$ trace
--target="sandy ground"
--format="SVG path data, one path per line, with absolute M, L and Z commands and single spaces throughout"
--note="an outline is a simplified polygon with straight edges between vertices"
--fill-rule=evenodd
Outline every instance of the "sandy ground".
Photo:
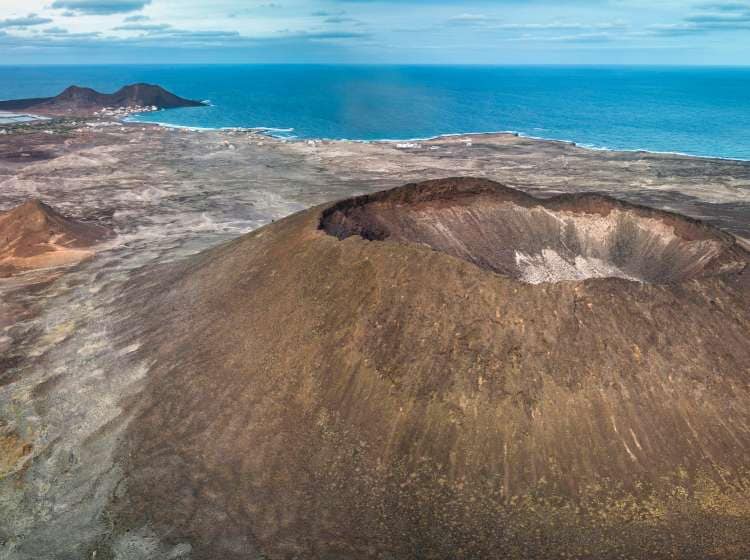
M 0 452 L 0 558 L 43 558 L 53 549 L 63 557 L 86 557 L 100 532 L 103 512 L 120 479 L 111 457 L 127 415 L 119 401 L 142 381 L 148 366 L 129 359 L 133 348 L 118 345 L 118 318 L 112 309 L 122 287 L 138 270 L 193 254 L 314 204 L 430 178 L 467 175 L 490 178 L 537 195 L 571 192 L 602 192 L 625 200 L 698 217 L 741 237 L 750 238 L 750 163 L 662 154 L 595 151 L 568 144 L 501 135 L 447 137 L 409 144 L 381 143 L 282 141 L 246 131 L 191 131 L 105 121 L 64 121 L 0 126 L 0 211 L 37 197 L 68 216 L 94 222 L 115 230 L 116 237 L 98 246 L 96 256 L 61 273 L 43 269 L 0 281 Z M 182 558 L 169 546 L 151 542 L 146 529 L 133 541 L 144 553 L 121 558 Z M 93 448 L 92 434 L 101 434 Z

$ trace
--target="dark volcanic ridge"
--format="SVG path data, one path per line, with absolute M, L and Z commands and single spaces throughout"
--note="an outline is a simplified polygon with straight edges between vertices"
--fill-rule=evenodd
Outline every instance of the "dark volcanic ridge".
M 324 213 L 320 228 L 341 239 L 356 235 L 368 240 L 423 244 L 486 269 L 529 283 L 554 282 L 616 277 L 648 283 L 669 283 L 741 270 L 747 265 L 746 253 L 740 249 L 734 237 L 708 225 L 686 217 L 624 202 L 605 196 L 593 194 L 567 194 L 543 200 L 487 180 L 447 179 L 414 185 L 339 202 Z
M 63 216 L 51 207 L 38 200 L 30 200 L 23 204 L 6 212 L 0 212 L 0 277 L 8 276 L 20 271 L 43 268 L 49 268 L 74 264 L 93 255 L 91 247 L 105 239 L 112 236 L 112 232 L 106 228 L 98 225 L 82 222 Z
M 196 107 L 206 105 L 202 102 L 190 100 L 179 97 L 156 85 L 144 84 L 127 85 L 116 92 L 111 94 L 100 93 L 90 88 L 71 86 L 55 97 L 0 101 L 0 110 L 7 111 L 26 111 L 34 113 L 49 115 L 90 115 L 103 109 L 117 109 L 148 108 L 167 109 L 185 107 Z
M 120 310 L 122 343 L 150 368 L 127 408 L 133 416 L 120 439 L 116 471 L 126 473 L 107 511 L 107 534 L 99 541 L 103 558 L 127 535 L 145 534 L 190 547 L 194 559 L 296 558 L 639 559 L 750 557 L 750 349 L 750 277 L 743 267 L 750 257 L 726 235 L 697 221 L 596 196 L 580 196 L 538 200 L 486 180 L 452 179 L 418 184 L 300 212 L 193 258 L 148 272 L 125 289 Z M 560 256 L 535 263 L 532 285 L 524 259 L 534 262 L 547 249 Z

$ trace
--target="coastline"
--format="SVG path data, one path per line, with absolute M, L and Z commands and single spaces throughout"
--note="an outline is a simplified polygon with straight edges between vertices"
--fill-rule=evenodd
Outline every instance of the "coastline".
M 671 155 L 704 159 L 743 162 L 750 162 L 750 158 L 745 158 L 690 153 L 686 152 L 667 150 L 656 150 L 644 148 L 622 148 L 597 145 L 570 139 L 551 138 L 513 130 L 481 131 L 450 133 L 443 133 L 432 136 L 420 137 L 364 139 L 286 136 L 273 134 L 273 132 L 295 132 L 295 127 L 285 128 L 257 126 L 251 127 L 198 127 L 186 125 L 181 125 L 153 120 L 128 120 L 138 113 L 127 117 L 121 121 L 133 124 L 148 124 L 168 128 L 196 131 L 230 131 L 234 130 L 260 132 L 271 132 L 268 136 L 289 141 L 317 141 L 340 142 L 369 143 L 399 143 L 424 142 L 453 137 L 476 137 L 506 134 L 529 139 L 550 142 L 557 142 L 595 151 L 636 153 L 645 153 L 663 155 Z
M 226 127 L 203 127 L 177 124 L 156 120 L 135 120 L 139 117 L 150 115 L 166 110 L 162 109 L 157 111 L 139 112 L 130 112 L 96 115 L 85 117 L 71 117 L 47 116 L 28 113 L 12 113 L 0 110 L 0 129 L 17 124 L 31 124 L 59 120 L 91 121 L 96 122 L 105 121 L 110 122 L 114 121 L 129 125 L 149 125 L 167 129 L 184 130 L 196 132 L 230 132 L 234 131 L 249 132 L 288 142 L 346 142 L 364 144 L 402 144 L 437 141 L 452 138 L 463 138 L 470 139 L 490 136 L 505 135 L 545 142 L 553 142 L 598 152 L 619 153 L 627 153 L 674 156 L 710 160 L 750 163 L 750 158 L 700 154 L 673 150 L 658 150 L 646 148 L 625 148 L 606 146 L 570 139 L 546 137 L 515 130 L 477 131 L 442 133 L 431 136 L 420 137 L 361 139 L 349 138 L 310 137 L 280 134 L 296 132 L 294 127 L 270 127 L 264 126 L 242 127 L 238 126 Z M 11 122 L 1 122 L 5 113 L 10 117 L 18 117 L 23 119 Z M 212 106 L 208 100 L 202 102 Z

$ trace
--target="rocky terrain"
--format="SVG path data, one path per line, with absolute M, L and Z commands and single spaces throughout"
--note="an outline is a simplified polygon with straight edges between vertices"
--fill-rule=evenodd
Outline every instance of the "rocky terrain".
M 655 154 L 604 152 L 504 135 L 440 138 L 419 143 L 286 142 L 247 131 L 194 132 L 90 120 L 58 119 L 49 123 L 13 124 L 0 139 L 0 209 L 8 210 L 31 198 L 43 199 L 66 215 L 114 230 L 116 237 L 94 256 L 52 280 L 40 271 L 0 280 L 0 552 L 6 558 L 411 558 L 743 558 L 748 556 L 748 300 L 747 253 L 740 238 L 750 237 L 750 163 Z M 358 197 L 413 182 L 458 175 L 492 178 L 505 186 L 473 179 L 413 185 L 370 197 Z
M 109 94 L 100 93 L 90 88 L 75 86 L 70 86 L 55 97 L 0 101 L 0 111 L 23 111 L 41 115 L 64 116 L 88 116 L 105 109 L 151 110 L 203 106 L 202 102 L 184 99 L 177 96 L 156 85 L 144 84 L 134 84 L 123 87 L 115 93 Z

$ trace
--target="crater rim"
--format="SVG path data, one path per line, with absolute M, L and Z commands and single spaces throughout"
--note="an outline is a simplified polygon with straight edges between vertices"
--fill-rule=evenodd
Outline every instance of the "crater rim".
M 453 177 L 408 184 L 392 189 L 345 199 L 331 204 L 320 213 L 318 229 L 340 240 L 355 236 L 370 241 L 386 241 L 425 246 L 466 261 L 484 270 L 528 284 L 541 284 L 618 278 L 648 284 L 669 284 L 742 272 L 750 261 L 750 255 L 732 235 L 703 221 L 677 213 L 632 203 L 602 193 L 565 193 L 539 197 L 491 180 L 471 177 Z

